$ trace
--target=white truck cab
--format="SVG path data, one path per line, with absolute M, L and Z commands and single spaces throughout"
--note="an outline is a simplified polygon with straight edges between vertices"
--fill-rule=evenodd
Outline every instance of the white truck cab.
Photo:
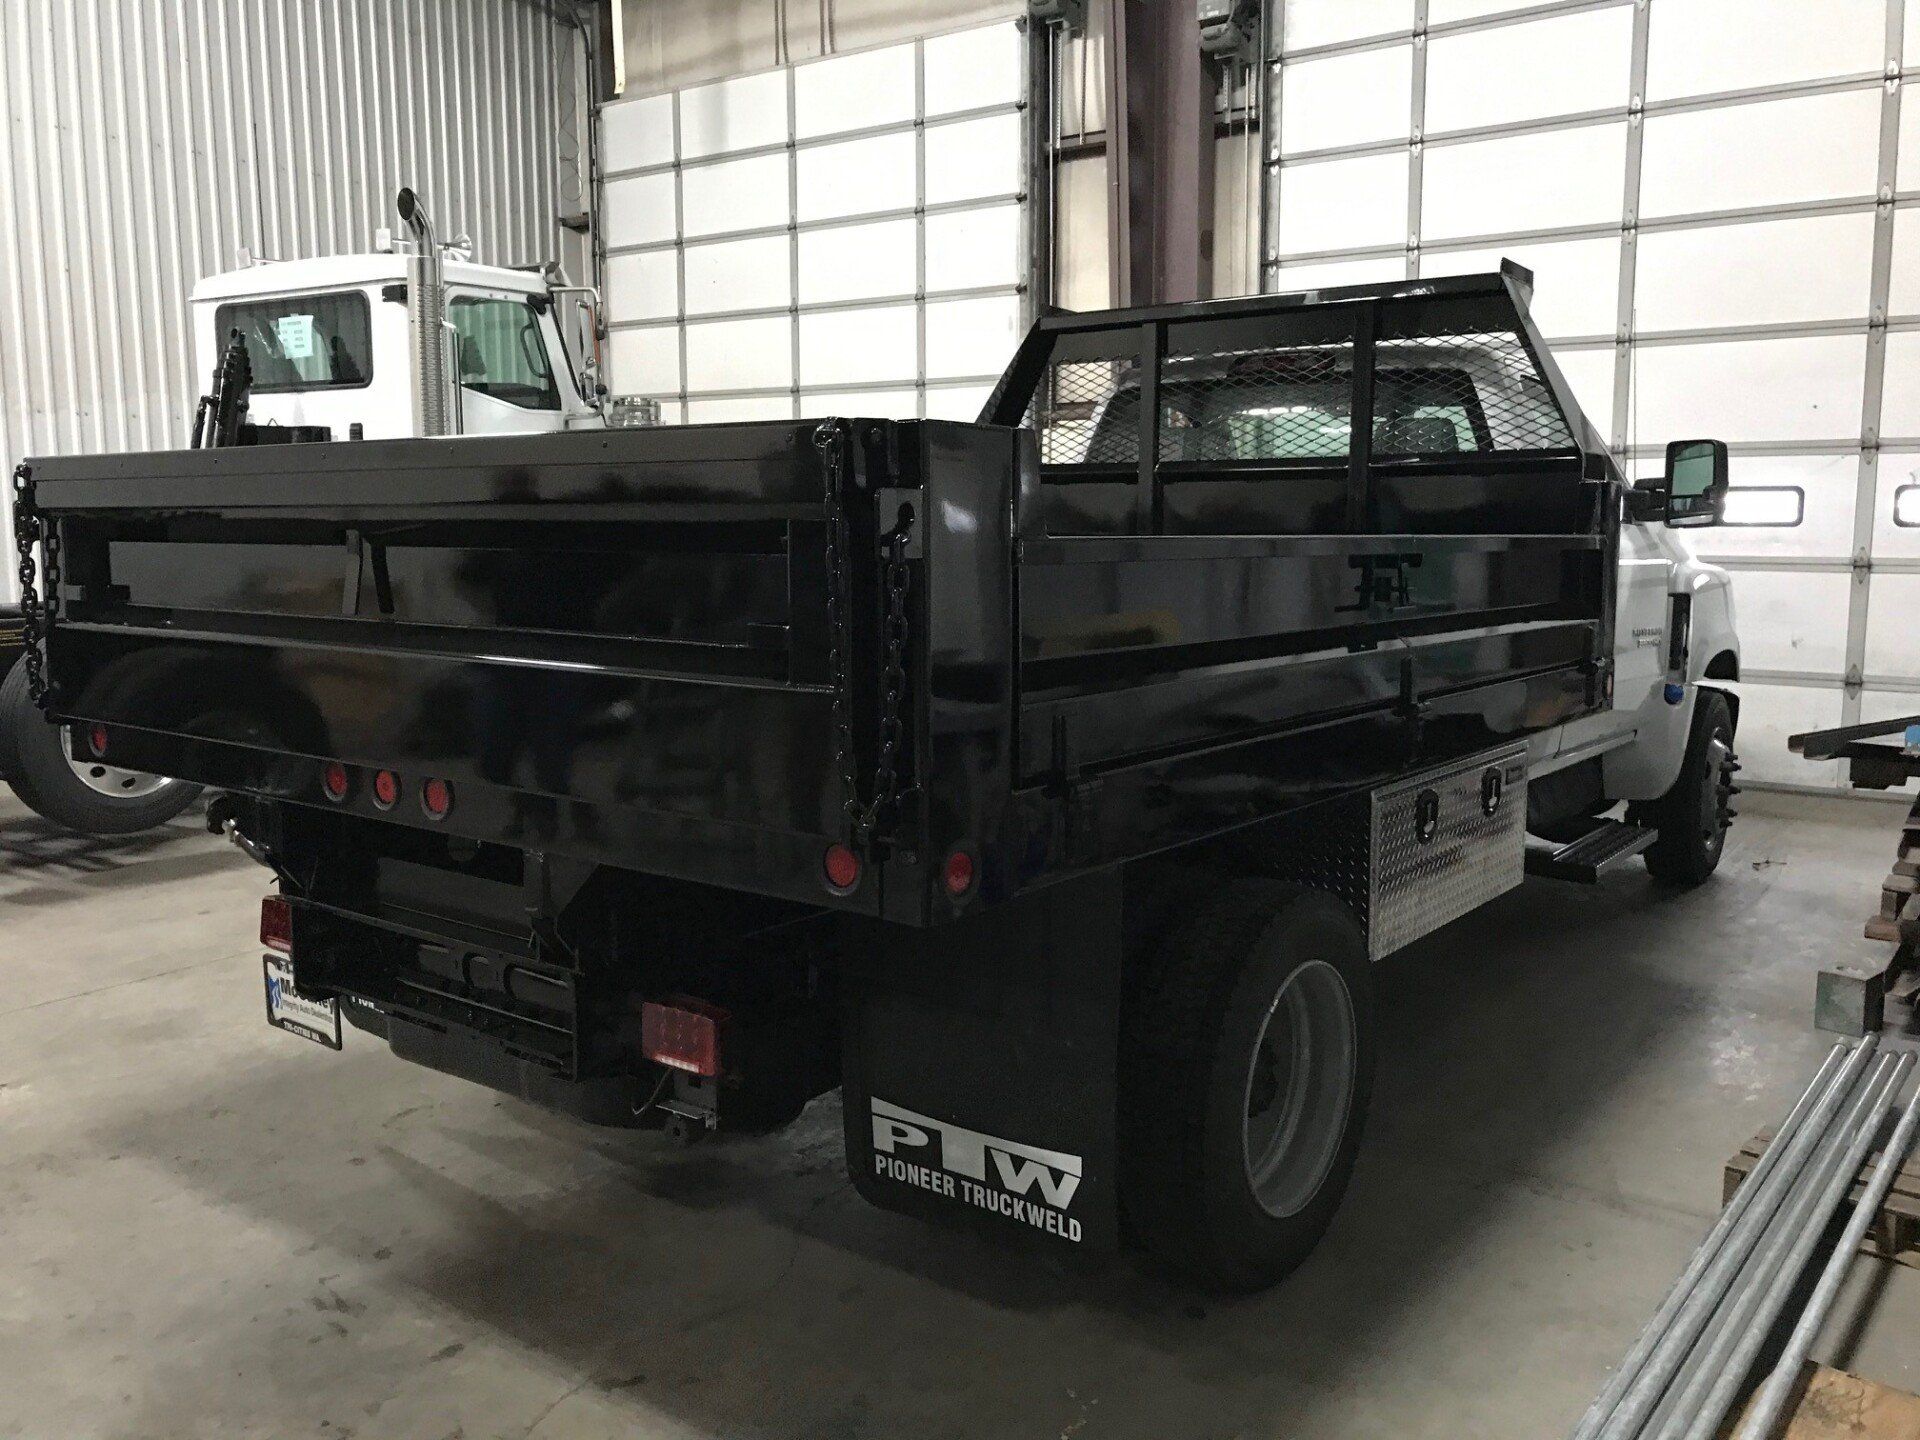
M 266 262 L 205 278 L 192 289 L 191 305 L 197 374 L 211 374 L 236 328 L 246 341 L 253 377 L 248 419 L 259 424 L 324 427 L 335 440 L 401 438 L 416 434 L 412 399 L 406 253 L 376 252 L 301 260 Z M 565 342 L 562 326 L 572 311 L 564 298 L 540 272 L 447 259 L 443 264 L 446 324 L 451 328 L 458 373 L 457 434 L 528 433 L 603 427 L 591 366 Z

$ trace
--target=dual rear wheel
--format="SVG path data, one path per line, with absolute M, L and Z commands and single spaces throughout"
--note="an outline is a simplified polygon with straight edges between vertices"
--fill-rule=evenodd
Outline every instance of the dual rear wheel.
M 1191 1284 L 1219 1292 L 1249 1292 L 1270 1286 L 1303 1260 L 1327 1228 L 1346 1188 L 1359 1145 L 1374 1069 L 1375 1026 L 1372 975 L 1361 929 L 1346 907 L 1329 895 L 1263 879 L 1243 878 L 1229 881 L 1170 932 L 1126 1007 L 1121 1093 L 1121 1185 L 1127 1235 L 1160 1268 Z

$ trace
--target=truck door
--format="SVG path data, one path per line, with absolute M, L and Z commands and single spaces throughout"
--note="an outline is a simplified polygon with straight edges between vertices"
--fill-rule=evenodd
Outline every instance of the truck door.
M 462 434 L 547 432 L 565 429 L 572 385 L 564 364 L 556 365 L 540 314 L 525 294 L 480 291 L 458 288 L 450 290 L 446 316 L 457 337 L 457 365 Z
M 1634 712 L 1658 702 L 1665 677 L 1666 638 L 1671 604 L 1669 593 L 1673 561 L 1661 535 L 1645 522 L 1627 521 L 1621 527 L 1615 642 L 1615 709 Z

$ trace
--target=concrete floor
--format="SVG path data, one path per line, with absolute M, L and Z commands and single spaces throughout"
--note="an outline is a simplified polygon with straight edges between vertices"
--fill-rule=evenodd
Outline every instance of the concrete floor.
M 842 1173 L 836 1101 L 820 1102 L 786 1135 L 678 1151 L 656 1136 L 598 1132 L 401 1063 L 356 1031 L 340 1056 L 266 1028 L 254 931 L 264 873 L 183 821 L 156 835 L 107 845 L 60 838 L 0 794 L 0 1435 L 56 1440 L 84 1437 L 818 1437 L 1530 1437 L 1564 1434 L 1710 1222 L 1725 1157 L 1784 1110 L 1827 1048 L 1808 1025 L 1816 966 L 1870 948 L 1855 937 L 1889 859 L 1898 811 L 1877 805 L 1750 796 L 1719 878 L 1691 895 L 1656 892 L 1637 867 L 1592 890 L 1537 881 L 1389 962 L 1391 1000 L 1371 1134 L 1346 1205 L 1325 1245 L 1289 1283 L 1255 1301 L 1204 1304 L 1118 1265 L 1089 1277 L 867 1208 Z M 1829 1357 L 1877 1380 L 1920 1389 L 1920 1272 L 1862 1264 Z

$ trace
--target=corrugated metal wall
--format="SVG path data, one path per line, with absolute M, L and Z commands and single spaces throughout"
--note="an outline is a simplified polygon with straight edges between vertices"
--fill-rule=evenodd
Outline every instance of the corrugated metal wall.
M 0 0 L 0 105 L 7 126 L 0 154 L 0 458 L 7 472 L 25 454 L 174 447 L 185 443 L 194 402 L 208 377 L 191 374 L 185 296 L 197 277 L 235 267 L 238 247 L 277 259 L 366 250 L 376 225 L 393 225 L 392 195 L 403 182 L 422 192 L 443 236 L 470 235 L 481 261 L 525 264 L 559 255 L 557 131 L 578 35 L 535 0 Z

